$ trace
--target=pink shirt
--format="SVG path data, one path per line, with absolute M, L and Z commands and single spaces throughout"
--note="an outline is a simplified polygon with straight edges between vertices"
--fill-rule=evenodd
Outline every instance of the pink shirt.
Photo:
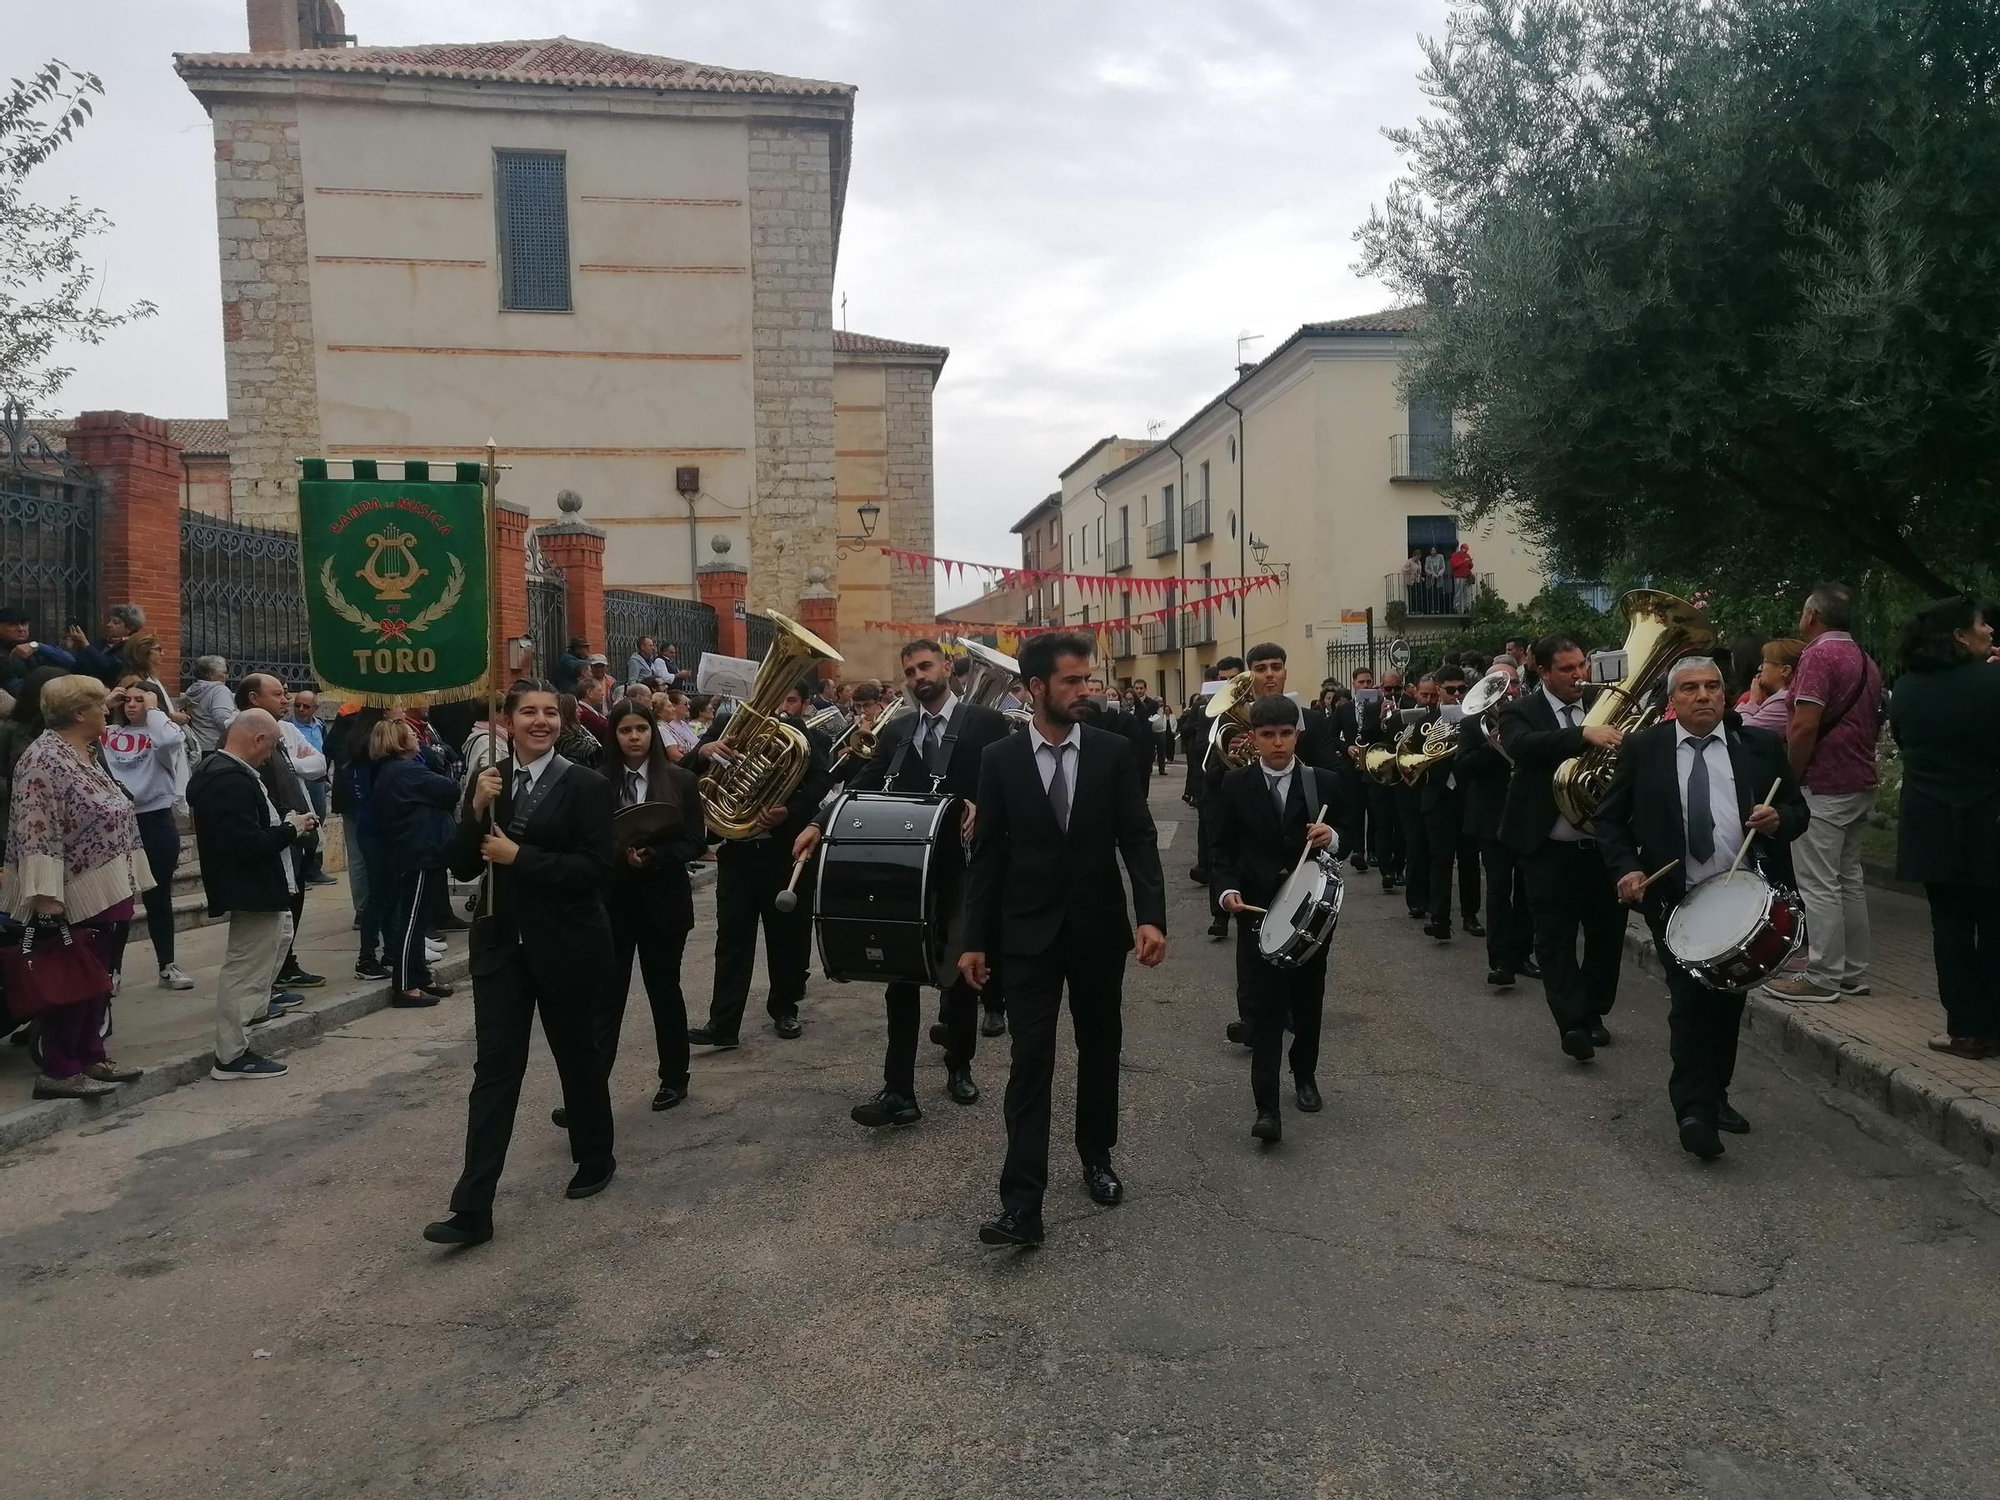
M 1829 631 L 1807 645 L 1796 670 L 1792 690 L 1792 702 L 1820 704 L 1823 711 L 1821 732 L 1802 779 L 1806 789 L 1822 795 L 1840 795 L 1870 790 L 1877 785 L 1876 755 L 1882 688 L 1880 672 L 1848 633 Z
M 1792 697 L 1792 688 L 1783 688 L 1768 697 L 1761 703 L 1750 709 L 1740 710 L 1744 725 L 1775 731 L 1782 737 L 1787 731 Z

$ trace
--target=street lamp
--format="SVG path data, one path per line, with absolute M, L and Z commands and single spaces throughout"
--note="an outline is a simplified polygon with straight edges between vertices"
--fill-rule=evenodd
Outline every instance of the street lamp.
M 861 526 L 861 536 L 836 536 L 837 557 L 844 557 L 861 550 L 873 535 L 882 512 L 882 506 L 872 501 L 868 501 L 859 506 L 856 514 Z
M 1266 561 L 1269 550 L 1269 544 L 1252 534 L 1248 544 L 1256 563 L 1265 573 L 1280 577 L 1285 583 L 1289 584 L 1290 568 L 1289 562 L 1270 563 Z

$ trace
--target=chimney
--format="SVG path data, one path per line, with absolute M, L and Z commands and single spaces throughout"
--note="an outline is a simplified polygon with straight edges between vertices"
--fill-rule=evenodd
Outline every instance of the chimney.
M 1240 380 L 1256 369 L 1258 364 L 1252 362 L 1238 363 L 1235 368 L 1237 378 Z
M 299 0 L 247 0 L 248 33 L 249 49 L 252 53 L 268 53 L 296 50 L 302 47 Z

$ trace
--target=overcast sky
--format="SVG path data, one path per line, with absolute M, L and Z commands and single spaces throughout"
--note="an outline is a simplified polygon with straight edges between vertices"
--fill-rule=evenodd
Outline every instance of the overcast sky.
M 1176 425 L 1230 381 L 1239 332 L 1266 335 L 1251 353 L 1268 352 L 1299 323 L 1375 310 L 1392 299 L 1351 274 L 1354 232 L 1396 167 L 1379 127 L 1412 121 L 1420 111 L 1418 35 L 1443 29 L 1444 0 L 743 0 L 708 6 L 617 0 L 348 0 L 348 23 L 363 45 L 569 36 L 702 62 L 840 80 L 858 85 L 855 151 L 835 290 L 853 330 L 951 347 L 936 401 L 938 552 L 979 561 L 1019 560 L 1008 526 L 1056 485 L 1058 472 L 1102 434 L 1145 435 L 1150 420 Z M 94 123 L 32 180 L 41 195 L 70 191 L 111 213 L 117 228 L 94 245 L 107 305 L 150 297 L 160 314 L 76 355 L 63 409 L 122 408 L 176 418 L 225 415 L 210 135 L 204 112 L 171 71 L 171 53 L 245 48 L 244 0 L 70 0 L 12 8 L 7 29 L 11 71 L 52 55 L 101 75 L 109 92 Z

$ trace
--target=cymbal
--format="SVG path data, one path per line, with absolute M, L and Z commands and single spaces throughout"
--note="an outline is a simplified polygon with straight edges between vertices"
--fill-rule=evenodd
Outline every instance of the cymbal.
M 661 834 L 678 832 L 686 823 L 683 809 L 674 804 L 647 801 L 620 809 L 613 816 L 614 854 L 621 856 L 634 845 L 649 843 Z

